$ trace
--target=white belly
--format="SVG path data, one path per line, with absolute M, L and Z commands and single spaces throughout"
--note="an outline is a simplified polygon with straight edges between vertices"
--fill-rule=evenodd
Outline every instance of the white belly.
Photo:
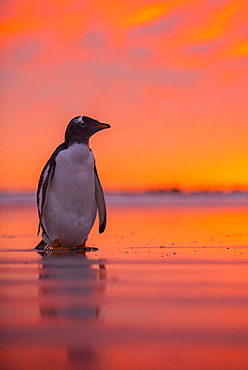
M 42 220 L 45 229 L 51 242 L 57 238 L 62 246 L 74 247 L 84 242 L 88 235 L 95 221 L 97 208 L 95 197 L 94 168 L 94 158 L 93 154 L 86 145 L 80 144 L 74 144 L 66 150 L 60 152 L 56 158 L 56 165 L 54 174 L 48 192 Z

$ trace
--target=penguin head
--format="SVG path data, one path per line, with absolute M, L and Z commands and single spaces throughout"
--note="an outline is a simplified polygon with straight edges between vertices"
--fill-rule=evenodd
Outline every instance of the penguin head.
M 70 143 L 76 143 L 74 142 L 83 143 L 88 143 L 89 138 L 97 132 L 106 128 L 110 128 L 111 126 L 110 125 L 105 123 L 101 123 L 98 121 L 89 117 L 85 116 L 77 116 L 70 121 L 67 127 L 65 134 L 65 142 Z

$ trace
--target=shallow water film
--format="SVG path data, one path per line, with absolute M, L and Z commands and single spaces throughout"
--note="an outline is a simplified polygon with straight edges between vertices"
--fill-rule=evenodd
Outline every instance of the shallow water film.
M 41 240 L 36 236 L 37 218 L 33 197 L 2 197 L 0 242 L 1 246 L 1 365 L 3 369 L 124 369 L 247 369 L 247 331 L 248 317 L 247 313 L 248 221 L 248 200 L 246 195 L 227 195 L 186 196 L 180 195 L 108 196 L 108 225 L 105 233 L 99 236 L 96 224 L 89 238 L 88 245 L 99 249 L 85 254 L 79 251 L 40 252 L 32 248 Z

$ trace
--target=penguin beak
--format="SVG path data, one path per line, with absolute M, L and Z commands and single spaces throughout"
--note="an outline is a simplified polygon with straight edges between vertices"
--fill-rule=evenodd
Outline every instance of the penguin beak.
M 101 123 L 97 124 L 94 126 L 100 129 L 110 128 L 111 126 L 108 124 L 104 123 Z

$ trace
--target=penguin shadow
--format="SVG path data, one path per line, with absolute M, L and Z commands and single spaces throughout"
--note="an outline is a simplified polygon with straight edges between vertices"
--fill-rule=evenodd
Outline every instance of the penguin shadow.
M 85 251 L 79 250 L 78 251 L 72 250 L 65 251 L 63 250 L 47 250 L 38 252 L 42 257 L 38 265 L 39 272 L 38 283 L 39 309 L 40 314 L 43 319 L 50 318 L 56 319 L 79 320 L 84 321 L 97 319 L 99 315 L 101 304 L 101 299 L 106 287 L 107 271 L 105 265 L 99 261 L 91 259 L 87 257 Z

